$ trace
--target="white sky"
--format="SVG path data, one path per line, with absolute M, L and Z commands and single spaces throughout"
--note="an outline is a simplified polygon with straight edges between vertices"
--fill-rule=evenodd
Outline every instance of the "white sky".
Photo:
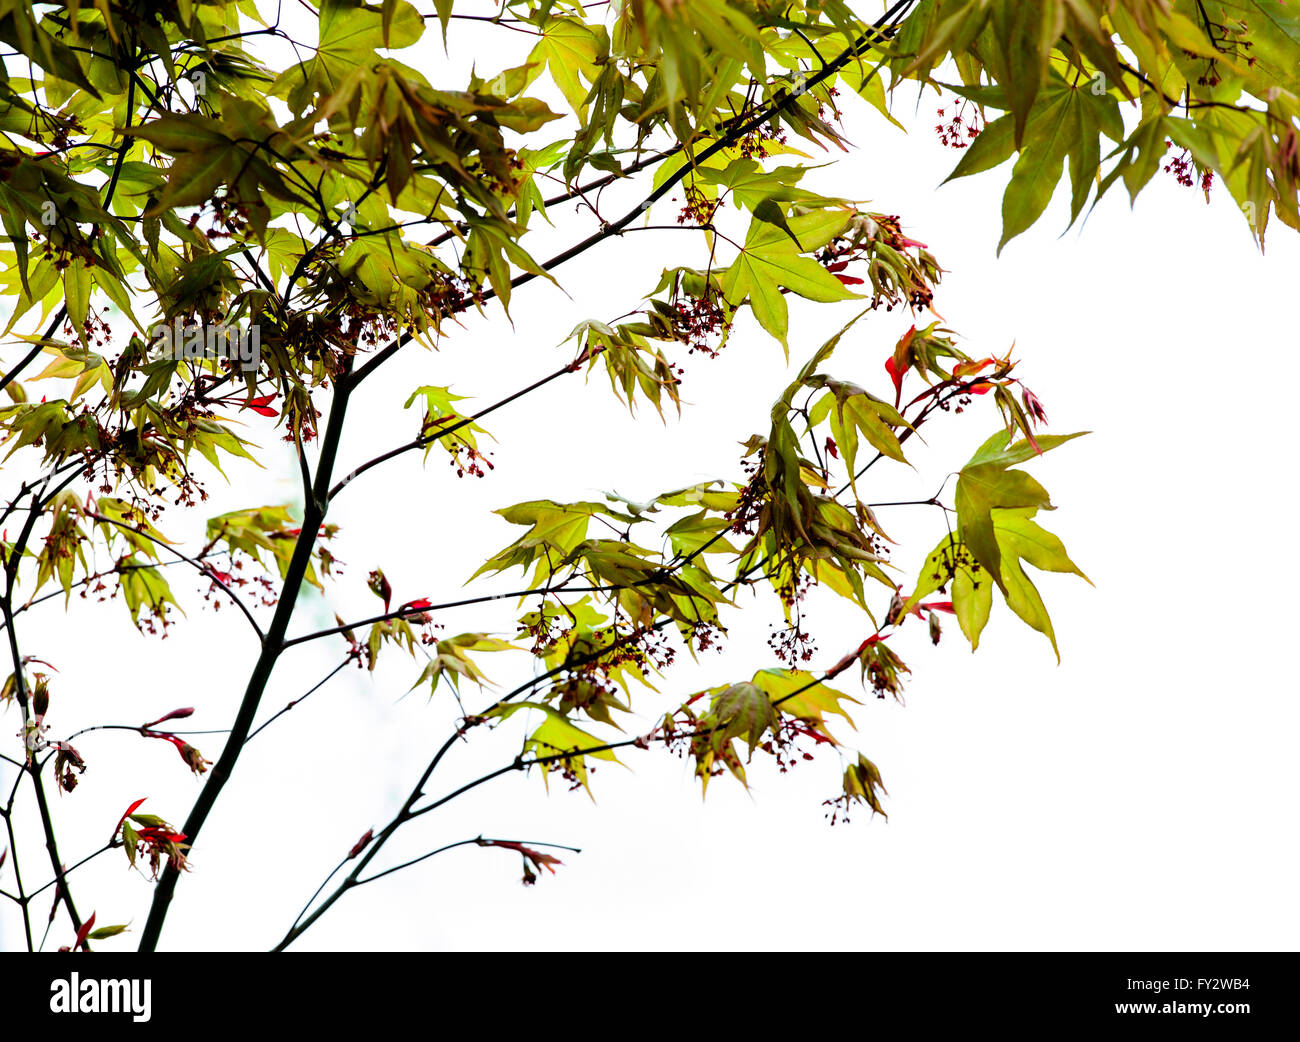
M 719 778 L 703 803 L 687 764 L 656 752 L 624 756 L 628 769 L 602 765 L 592 780 L 598 802 L 516 775 L 488 785 L 401 833 L 380 866 L 477 834 L 579 845 L 557 874 L 524 889 L 514 854 L 471 848 L 442 856 L 348 896 L 294 947 L 306 950 L 469 948 L 1271 949 L 1293 947 L 1297 924 L 1292 745 L 1299 721 L 1288 645 L 1297 620 L 1292 597 L 1289 370 L 1297 332 L 1283 310 L 1292 302 L 1300 250 L 1293 232 L 1275 223 L 1263 258 L 1224 191 L 1209 204 L 1162 174 L 1130 210 L 1122 189 L 1113 190 L 1084 228 L 1059 236 L 1069 210 L 1061 192 L 1042 221 L 995 258 L 1001 192 L 1010 168 L 937 188 L 957 159 L 931 133 L 936 101 L 927 95 L 908 137 L 852 104 L 846 130 L 859 148 L 816 183 L 894 214 L 950 269 L 935 303 L 971 355 L 1003 351 L 1015 340 L 1021 375 L 1045 402 L 1055 432 L 1095 431 L 1031 466 L 1060 509 L 1042 517 L 1093 581 L 1035 575 L 1056 625 L 1063 660 L 1059 668 L 1046 641 L 999 607 L 974 657 L 952 622 L 937 650 L 914 622 L 897 644 L 914 671 L 905 707 L 862 696 L 856 742 L 885 774 L 890 818 L 828 828 L 819 802 L 837 791 L 840 768 L 831 756 L 782 777 L 756 766 L 750 792 Z M 609 488 L 638 499 L 710 477 L 737 478 L 737 442 L 766 428 L 765 413 L 790 377 L 779 350 L 745 315 L 721 358 L 689 359 L 682 420 L 630 419 L 598 371 L 587 386 L 576 376 L 491 417 L 496 469 L 486 481 L 456 480 L 441 458 L 409 459 L 355 481 L 332 510 L 347 568 L 328 609 L 317 597 L 300 607 L 293 633 L 374 612 L 364 574 L 381 565 L 394 583 L 394 601 L 452 599 L 479 562 L 515 536 L 490 509 L 538 496 L 579 500 Z M 421 668 L 404 663 L 369 677 L 351 669 L 252 743 L 201 838 L 163 934 L 165 948 L 264 949 L 278 939 L 319 881 L 365 829 L 384 824 L 456 714 L 450 695 L 400 697 Z M 485 403 L 558 367 L 571 349 L 556 347 L 579 320 L 627 312 L 688 240 L 642 232 L 561 268 L 566 296 L 536 282 L 515 295 L 512 329 L 495 307 L 432 355 L 411 347 L 363 388 L 343 446 L 339 472 L 410 437 L 418 418 L 399 407 L 418 383 L 446 384 Z M 54 600 L 19 623 L 24 652 L 53 662 L 52 737 L 98 722 L 138 723 L 181 705 L 199 706 L 192 727 L 226 727 L 256 648 L 230 606 L 215 615 L 189 596 L 189 616 L 165 642 L 137 635 L 120 604 L 61 615 Z M 94 848 L 133 798 L 179 824 L 198 787 L 168 745 L 110 731 L 77 740 L 90 767 L 76 793 L 54 800 L 66 862 Z M 876 467 L 871 500 L 927 496 L 999 423 L 991 403 L 926 429 L 930 447 L 908 445 L 917 473 Z M 778 612 L 765 600 L 737 618 L 731 652 L 678 671 L 637 706 L 654 715 L 691 692 L 774 664 L 763 641 Z M 115 851 L 74 876 L 81 912 L 135 927 L 109 951 L 137 940 L 151 889 Z M 297 496 L 291 459 L 265 425 L 250 428 L 277 461 L 265 473 L 233 466 L 202 516 Z M 872 315 L 827 369 L 881 392 L 884 360 L 911 316 Z M 289 652 L 263 701 L 263 717 L 309 687 L 341 658 L 341 640 Z M 436 796 L 513 758 L 521 731 L 505 727 L 454 754 L 429 790 Z M 811 604 L 823 669 L 867 634 L 867 620 L 833 596 Z M 855 305 L 808 306 L 792 299 L 791 368 L 855 313 Z M 881 514 L 914 569 L 942 531 L 938 518 L 911 508 Z M 510 626 L 500 610 L 449 616 L 447 632 Z M 45 882 L 39 846 L 29 838 L 23 851 L 29 881 Z M 22 943 L 17 919 L 0 912 L 0 949 Z M 199 533 L 203 517 L 173 514 L 168 534 Z M 482 593 L 519 588 L 517 575 L 480 581 Z M 505 684 L 524 676 L 486 658 L 489 675 Z M 169 568 L 177 594 L 198 587 Z M 219 740 L 194 740 L 214 760 Z

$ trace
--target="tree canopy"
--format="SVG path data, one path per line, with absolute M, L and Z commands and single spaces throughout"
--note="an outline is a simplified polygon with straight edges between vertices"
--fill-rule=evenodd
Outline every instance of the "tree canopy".
M 22 723 L 3 760 L 17 778 L 2 808 L 14 870 L 25 810 L 42 840 L 72 948 L 120 933 L 79 909 L 73 868 L 111 850 L 157 879 L 140 947 L 154 948 L 190 853 L 201 870 L 201 831 L 249 739 L 285 713 L 266 714 L 262 695 L 285 650 L 308 641 L 332 641 L 345 668 L 408 655 L 414 689 L 461 705 L 460 720 L 384 826 L 361 837 L 283 935 L 285 948 L 349 891 L 400 868 L 382 859 L 389 838 L 467 789 L 522 770 L 589 790 L 592 765 L 651 749 L 687 756 L 704 788 L 722 774 L 744 783 L 751 758 L 840 757 L 827 816 L 884 812 L 881 770 L 849 745 L 852 669 L 871 695 L 897 696 L 910 669 L 889 642 L 901 625 L 925 625 L 936 643 L 949 616 L 975 649 L 997 599 L 1056 648 L 1051 619 L 1028 569 L 1084 575 L 1044 522 L 1050 494 L 1025 467 L 1079 435 L 1044 433 L 1046 413 L 1007 350 L 967 352 L 931 307 L 944 269 L 898 216 L 807 187 L 807 172 L 849 147 L 842 105 L 852 93 L 891 123 L 906 119 L 918 90 L 962 98 L 935 130 L 961 152 L 950 179 L 1009 167 L 999 248 L 1036 223 L 1066 175 L 1072 224 L 1120 181 L 1132 199 L 1164 169 L 1191 185 L 1230 192 L 1262 249 L 1271 217 L 1298 228 L 1300 12 L 1275 0 L 900 0 L 882 12 L 839 0 L 626 0 L 610 3 L 321 0 L 320 4 L 96 2 L 0 5 L 0 207 L 6 331 L 0 434 L 6 444 L 0 604 L 12 664 L 1 697 Z M 330 503 L 374 482 L 398 455 L 443 456 L 460 479 L 487 475 L 492 412 L 530 408 L 558 380 L 599 376 L 641 424 L 683 409 L 683 358 L 745 349 L 768 337 L 795 367 L 763 430 L 721 433 L 744 444 L 735 473 L 649 499 L 532 500 L 499 509 L 518 537 L 465 574 L 480 581 L 463 595 L 394 601 L 395 576 L 369 571 L 374 614 L 307 631 L 294 608 L 342 583 L 336 553 L 385 538 L 330 522 Z M 203 784 L 192 806 L 123 793 L 124 814 L 99 852 L 60 855 L 47 788 L 72 794 L 58 813 L 72 815 L 84 758 L 57 720 L 62 692 L 46 646 L 24 651 L 25 614 L 77 592 L 120 601 L 143 634 L 166 635 L 198 582 L 199 593 L 242 614 L 259 652 L 220 752 L 210 760 L 170 724 L 190 708 L 124 730 L 172 744 Z M 354 394 L 399 351 L 438 351 L 472 313 L 508 319 L 515 292 L 532 281 L 564 307 L 565 263 L 628 235 L 671 227 L 682 248 L 655 285 L 635 286 L 604 315 L 578 315 L 550 376 L 520 387 L 485 360 L 482 386 L 409 388 L 409 439 L 343 473 L 339 462 Z M 979 406 L 991 417 L 964 464 L 925 505 L 943 512 L 947 532 L 934 548 L 896 543 L 868 493 L 874 467 L 909 466 L 905 448 L 929 424 Z M 741 591 L 769 588 L 782 606 L 771 662 L 703 691 L 673 693 L 672 660 L 722 645 Z M 202 509 L 209 483 L 236 467 L 270 462 L 277 438 L 293 447 L 301 501 L 248 507 L 207 519 L 203 540 L 191 546 L 174 536 L 173 517 Z M 800 605 L 812 585 L 838 593 L 862 619 L 863 641 L 817 663 Z M 518 755 L 447 795 L 432 787 L 437 767 L 477 732 L 518 727 Z M 506 69 L 476 52 L 471 74 L 447 81 L 467 30 L 527 37 L 526 59 Z M 898 307 L 916 320 L 865 372 L 836 349 L 870 341 L 873 313 Z M 853 306 L 841 331 L 809 355 L 791 313 L 793 301 Z M 482 597 L 517 604 L 512 631 L 455 633 L 455 610 Z M 540 845 L 481 836 L 451 844 L 504 848 L 522 857 L 526 882 L 558 861 Z M 23 850 L 29 881 L 2 882 L 33 946 L 34 853 Z M 536 663 L 529 679 L 504 690 L 487 680 L 497 660 Z M 559 234 L 566 244 L 551 256 L 531 244 Z

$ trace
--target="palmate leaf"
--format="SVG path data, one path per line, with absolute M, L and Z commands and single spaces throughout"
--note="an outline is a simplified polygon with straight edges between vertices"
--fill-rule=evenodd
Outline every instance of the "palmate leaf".
M 528 61 L 532 66 L 529 77 L 529 83 L 546 69 L 577 116 L 582 120 L 586 118 L 589 89 L 582 81 L 582 75 L 594 83 L 600 70 L 596 62 L 601 55 L 601 42 L 593 30 L 579 21 L 569 18 L 551 18 L 541 29 L 541 38 L 529 55 Z M 604 51 L 609 48 L 605 40 Z
M 829 419 L 832 435 L 849 471 L 852 485 L 856 485 L 856 466 L 860 436 L 881 454 L 899 462 L 906 462 L 900 442 L 893 429 L 911 426 L 894 407 L 854 384 L 827 379 L 828 392 L 816 402 L 809 411 L 810 426 L 814 426 L 825 418 Z
M 1060 539 L 1032 520 L 1035 508 L 994 509 L 990 513 L 990 533 L 998 551 L 997 581 L 990 579 L 990 573 L 975 559 L 960 527 L 950 536 L 944 536 L 926 560 L 913 593 L 904 603 L 903 613 L 910 612 L 942 586 L 948 588 L 960 628 L 975 650 L 990 616 L 994 588 L 999 587 L 1008 606 L 1022 620 L 1048 638 L 1060 660 L 1051 619 L 1037 589 L 1022 565 L 1026 562 L 1039 570 L 1074 574 L 1091 582 L 1069 557 Z
M 781 290 L 785 289 L 811 300 L 828 302 L 860 298 L 810 257 L 802 254 L 817 250 L 847 226 L 850 214 L 844 210 L 828 209 L 791 217 L 784 228 L 758 218 L 752 219 L 743 248 L 722 277 L 722 293 L 733 306 L 748 301 L 759 324 L 780 343 L 788 355 L 788 309 Z
M 741 158 L 732 161 L 720 170 L 706 166 L 700 168 L 697 175 L 703 182 L 731 188 L 731 197 L 739 204 L 753 211 L 765 200 L 777 202 L 815 202 L 823 206 L 835 202 L 798 187 L 798 183 L 811 168 L 800 165 L 777 166 L 770 170 L 765 170 L 752 158 Z
M 1022 567 L 1022 560 L 1041 570 L 1076 574 L 1090 583 L 1087 577 L 1071 560 L 1059 538 L 1042 528 L 1030 519 L 1030 511 L 996 510 L 993 517 L 994 534 L 1000 553 L 1000 577 L 1008 606 L 1025 622 L 1048 637 L 1059 661 L 1060 655 L 1051 621 L 1037 589 Z M 975 628 L 974 647 L 979 630 Z M 978 618 L 973 612 L 972 623 Z
M 169 174 L 165 191 L 149 213 L 156 214 L 181 206 L 195 205 L 208 199 L 219 185 L 238 176 L 243 157 L 218 120 L 197 113 L 178 116 L 165 116 L 146 124 L 123 129 L 123 133 L 149 142 L 158 149 L 177 157 L 176 162 Z
M 802 670 L 786 670 L 770 668 L 756 671 L 751 682 L 766 693 L 777 711 L 807 723 L 828 739 L 835 741 L 826 729 L 826 715 L 831 714 L 841 716 L 852 727 L 854 722 L 841 703 L 858 704 L 858 700 L 822 682 L 814 675 Z
M 880 772 L 875 764 L 860 754 L 856 763 L 849 766 L 844 773 L 842 784 L 844 792 L 849 799 L 865 803 L 869 806 L 873 814 L 878 813 L 888 819 L 879 798 L 880 794 L 887 795 Z
M 1047 72 L 1050 47 L 1063 28 L 1063 4 L 1058 0 L 993 0 L 990 23 L 984 32 L 980 43 L 987 44 L 986 61 L 994 77 L 1003 87 L 1013 117 L 1015 140 L 1020 144 L 1027 130 L 1027 119 Z
M 994 532 L 991 511 L 995 508 L 1053 509 L 1047 491 L 1025 471 L 1007 469 L 996 464 L 966 465 L 959 474 L 954 500 L 965 541 L 977 561 L 995 578 L 1000 576 L 1001 554 Z M 1006 594 L 1006 588 L 999 578 L 999 584 Z
M 922 566 L 915 589 L 903 604 L 902 615 L 914 611 L 928 595 L 951 584 L 952 605 L 962 631 L 975 650 L 990 614 L 993 586 L 999 589 L 1009 607 L 1030 626 L 1046 635 L 1059 655 L 1050 618 L 1034 584 L 1024 570 L 1022 560 L 1040 570 L 1073 573 L 1091 582 L 1069 557 L 1060 539 L 1031 520 L 1040 508 L 1051 509 L 1046 492 L 1027 472 L 1009 469 L 1038 455 L 1026 438 L 1013 443 L 1005 430 L 986 441 L 959 474 L 955 501 L 959 521 L 953 533 L 942 538 Z M 1038 446 L 1045 452 L 1082 434 L 1037 437 Z
M 750 754 L 762 739 L 763 734 L 777 726 L 777 716 L 770 696 L 754 683 L 742 683 L 728 686 L 713 698 L 712 712 L 719 729 L 717 733 L 723 742 L 735 737 L 742 737 L 747 743 Z
M 551 576 L 551 569 L 567 558 L 586 540 L 588 527 L 593 516 L 604 515 L 631 524 L 636 522 L 636 517 L 613 510 L 604 504 L 592 502 L 563 503 L 542 500 L 526 502 L 495 511 L 511 524 L 530 526 L 527 533 L 485 562 L 470 579 L 489 571 L 500 571 L 517 566 L 526 570 L 537 563 L 530 589 L 539 586 Z
M 214 544 L 221 542 L 232 551 L 245 553 L 260 564 L 265 563 L 261 551 L 269 551 L 282 579 L 288 571 L 299 531 L 289 506 L 275 505 L 233 511 L 209 519 L 207 523 L 207 539 Z M 320 589 L 322 585 L 313 565 L 309 564 L 303 579 Z
M 452 393 L 448 387 L 425 385 L 415 389 L 404 403 L 404 408 L 408 409 L 419 399 L 423 405 L 423 414 L 421 424 L 421 437 L 432 438 L 426 446 L 424 456 L 425 460 L 436 445 L 454 456 L 462 444 L 477 448 L 475 432 L 486 434 L 486 430 L 457 410 L 453 403 L 466 400 L 465 396 Z M 455 425 L 457 429 L 450 438 L 436 437 L 441 431 Z
M 438 641 L 436 652 L 410 690 L 428 683 L 430 698 L 436 693 L 440 680 L 444 678 L 449 682 L 454 691 L 459 691 L 459 679 L 463 677 L 482 688 L 491 683 L 471 657 L 470 652 L 494 652 L 517 649 L 516 645 L 482 633 L 465 633 Z
M 123 567 L 119 573 L 121 591 L 133 623 L 141 627 L 140 616 L 142 610 L 155 617 L 165 620 L 170 605 L 183 615 L 183 611 L 173 595 L 169 585 L 160 570 L 151 566 Z M 124 558 L 122 563 L 131 564 L 130 558 Z
M 1086 84 L 1076 88 L 1056 79 L 1043 91 L 1028 118 L 1021 150 L 1002 202 L 1003 230 L 998 249 L 1033 225 L 1045 210 L 1060 179 L 1063 162 L 1068 158 L 1073 189 L 1071 221 L 1079 216 L 1100 165 L 1099 133 L 1103 125 L 1113 132 L 1119 122 L 1113 97 L 1100 100 L 1088 92 Z M 976 162 L 989 163 L 1004 149 L 1009 134 L 1001 119 L 988 129 L 997 132 Z M 955 170 L 953 176 L 983 168 L 972 163 L 970 170 Z
M 294 112 L 304 112 L 317 94 L 324 96 L 333 93 L 356 67 L 372 65 L 380 48 L 400 49 L 413 45 L 424 33 L 424 19 L 412 5 L 404 0 L 387 3 L 382 8 L 370 6 L 358 0 L 323 0 L 320 6 L 319 43 L 314 56 L 292 64 L 279 76 L 268 92 L 273 96 L 284 98 Z
M 1037 449 L 1026 438 L 1012 444 L 1010 434 L 1004 429 L 986 441 L 959 473 L 955 497 L 955 505 L 965 542 L 978 563 L 997 579 L 1005 594 L 1006 588 L 1001 584 L 1000 551 L 994 535 L 991 510 L 1012 508 L 1053 509 L 1046 490 L 1026 472 L 1007 469 L 1078 437 L 1082 434 L 1043 436 L 1036 439 Z
M 544 720 L 524 741 L 522 755 L 545 759 L 560 756 L 555 762 L 576 779 L 594 800 L 589 784 L 589 772 L 586 762 L 587 757 L 622 764 L 612 750 L 599 748 L 606 742 L 574 725 L 566 715 L 547 705 L 535 702 L 522 702 L 502 705 L 490 714 L 504 719 L 525 708 L 544 713 Z M 543 779 L 549 786 L 550 765 L 543 770 Z
M 1014 112 L 990 122 L 973 141 L 947 180 L 986 171 L 1011 158 L 1017 151 L 1017 130 L 1022 130 L 1018 158 L 1002 200 L 1003 232 L 998 249 L 1034 224 L 1044 212 L 1061 177 L 1063 161 L 1067 161 L 1071 184 L 1071 224 L 1078 218 L 1097 179 L 1101 161 L 1101 136 L 1120 142 L 1125 135 L 1117 97 L 1109 90 L 1094 91 L 1092 81 L 1075 77 L 1073 82 L 1065 80 L 1054 67 L 1050 78 L 1035 92 L 1022 129 Z M 1013 104 L 1002 87 L 968 88 L 953 84 L 949 89 L 980 104 L 1006 109 Z

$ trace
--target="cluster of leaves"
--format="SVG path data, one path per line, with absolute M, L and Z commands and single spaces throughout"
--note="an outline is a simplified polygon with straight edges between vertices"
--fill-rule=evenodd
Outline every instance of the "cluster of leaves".
M 0 59 L 0 277 L 18 357 L 0 375 L 6 469 L 28 468 L 0 510 L 1 606 L 13 662 L 0 701 L 20 714 L 26 750 L 3 759 L 30 779 L 59 898 L 82 948 L 89 940 L 55 843 L 41 773 L 50 762 L 65 792 L 84 762 L 66 741 L 46 739 L 49 674 L 29 674 L 16 629 L 25 612 L 58 594 L 121 596 L 140 629 L 165 632 L 181 608 L 165 568 L 189 569 L 209 600 L 233 604 L 256 634 L 258 657 L 224 748 L 183 827 L 128 810 L 112 841 L 161 872 L 141 945 L 156 945 L 182 866 L 253 730 L 266 684 L 289 645 L 332 636 L 346 643 L 345 661 L 373 667 L 386 646 L 426 660 L 416 683 L 434 694 L 488 684 L 476 656 L 532 657 L 536 676 L 462 717 L 391 822 L 352 848 L 350 874 L 285 934 L 286 946 L 349 890 L 397 868 L 362 876 L 402 825 L 442 804 L 424 791 L 440 761 L 475 728 L 531 719 L 516 760 L 452 795 L 516 769 L 553 773 L 586 788 L 593 762 L 654 745 L 690 758 L 702 783 L 767 753 L 780 770 L 842 744 L 829 725 L 854 699 L 826 683 L 856 664 L 873 694 L 898 696 L 909 668 L 887 642 L 900 625 L 920 616 L 937 642 L 947 612 L 976 646 L 997 591 L 1015 613 L 1056 643 L 1045 608 L 1024 566 L 1082 574 L 1035 516 L 1052 504 L 1021 465 L 1068 439 L 1037 432 L 1046 414 L 1005 357 L 966 355 L 951 332 L 925 318 L 877 352 L 885 371 L 834 376 L 825 368 L 844 337 L 869 354 L 878 310 L 929 310 L 942 269 L 897 216 L 807 188 L 809 150 L 846 149 L 840 122 L 851 94 L 891 121 L 894 95 L 905 82 L 956 94 L 978 108 L 978 127 L 952 177 L 984 172 L 1015 156 L 1003 206 L 1005 243 L 1039 219 L 1067 167 L 1073 220 L 1121 178 L 1133 196 L 1158 173 L 1168 140 L 1228 186 L 1261 242 L 1271 212 L 1296 225 L 1299 17 L 1271 0 L 899 0 L 872 23 L 845 0 L 633 0 L 588 6 L 571 0 L 503 0 L 499 3 L 320 0 L 300 31 L 286 8 L 254 0 L 75 1 L 3 7 L 0 38 L 20 60 Z M 790 354 L 792 297 L 823 305 L 856 300 L 862 313 L 809 359 L 772 407 L 769 428 L 748 438 L 741 473 L 641 501 L 527 501 L 499 512 L 524 531 L 476 574 L 524 571 L 528 587 L 484 599 L 525 598 L 515 633 L 437 636 L 439 604 L 424 596 L 392 608 L 392 582 L 376 567 L 368 575 L 383 614 L 289 638 L 301 587 L 346 579 L 331 549 L 330 502 L 390 458 L 440 446 L 459 476 L 491 471 L 480 418 L 569 374 L 602 366 L 626 405 L 681 406 L 685 355 L 715 355 L 753 323 Z M 445 385 L 415 388 L 410 440 L 338 477 L 334 470 L 352 391 L 409 343 L 435 350 L 470 314 L 510 308 L 519 286 L 560 280 L 566 261 L 641 231 L 676 232 L 694 246 L 620 316 L 587 319 L 554 374 L 475 409 Z M 930 500 L 950 524 L 936 551 L 910 570 L 865 493 L 873 465 L 907 462 L 903 446 L 922 426 L 979 398 L 996 406 L 1004 427 L 960 470 L 952 505 Z M 774 645 L 786 665 L 654 706 L 650 731 L 628 738 L 621 730 L 679 655 L 722 646 L 738 589 L 771 588 L 784 612 Z M 170 510 L 197 508 L 223 464 L 270 458 L 253 439 L 272 436 L 293 446 L 302 502 L 245 507 L 208 520 L 204 544 L 185 552 L 167 534 Z M 812 585 L 835 591 L 859 609 L 866 639 L 820 670 L 800 605 Z M 434 83 L 426 49 L 464 47 L 462 31 L 528 40 L 515 65 Z M 881 771 L 857 752 L 846 754 L 832 821 L 857 804 L 882 813 Z M 581 203 L 569 246 L 542 260 L 524 242 L 564 202 Z M 257 331 L 255 358 L 175 350 L 182 332 L 200 343 L 229 328 Z M 526 878 L 558 861 L 517 840 L 477 840 L 522 854 Z M 209 762 L 177 736 L 148 726 L 123 730 L 171 742 L 196 774 Z M 609 213 L 603 190 L 618 199 L 640 185 L 635 206 Z M 30 893 L 12 896 L 30 934 Z
M 1043 213 L 1066 166 L 1071 184 L 1071 224 L 1121 179 L 1133 200 L 1161 168 L 1171 143 L 1186 151 L 1203 185 L 1216 174 L 1236 201 L 1261 245 L 1272 213 L 1292 228 L 1300 228 L 1300 157 L 1297 153 L 1300 111 L 1300 14 L 1293 6 L 1264 0 L 1204 3 L 1193 0 L 924 0 L 901 30 L 888 66 L 898 74 L 934 82 L 934 74 L 956 68 L 961 82 L 946 85 L 960 96 L 1006 114 L 988 121 L 950 176 L 959 177 L 983 171 L 1017 157 L 1004 199 L 1002 245 L 1031 226 Z M 1123 118 L 1121 102 L 1133 102 L 1140 114 L 1135 121 Z

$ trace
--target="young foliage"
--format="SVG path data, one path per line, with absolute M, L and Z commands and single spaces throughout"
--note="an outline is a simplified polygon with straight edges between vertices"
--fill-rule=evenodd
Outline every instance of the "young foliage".
M 157 883 L 133 930 L 143 950 L 157 946 L 183 870 L 203 871 L 203 829 L 249 742 L 302 699 L 266 717 L 263 697 L 290 647 L 316 640 L 336 647 L 343 667 L 410 658 L 410 679 L 436 706 L 455 699 L 458 721 L 385 826 L 364 833 L 276 944 L 284 949 L 353 889 L 425 859 L 380 866 L 395 833 L 459 795 L 518 771 L 596 791 L 595 767 L 665 750 L 689 759 L 701 783 L 813 758 L 827 764 L 832 824 L 860 806 L 884 815 L 882 771 L 851 745 L 853 696 L 828 683 L 856 666 L 866 691 L 897 698 L 911 669 L 890 639 L 915 617 L 937 644 L 948 613 L 976 648 L 996 600 L 1057 645 L 1050 617 L 1027 568 L 1084 575 L 1039 517 L 1054 504 L 1027 466 L 1078 435 L 1041 433 L 1047 415 L 1008 357 L 965 349 L 930 311 L 943 269 L 897 216 L 810 189 L 808 156 L 846 150 L 845 91 L 899 126 L 919 89 L 964 99 L 939 134 L 965 149 L 950 177 L 984 174 L 1006 164 L 1001 248 L 1040 219 L 1067 172 L 1071 223 L 1121 180 L 1132 199 L 1164 168 L 1207 191 L 1222 182 L 1262 246 L 1271 215 L 1298 228 L 1300 18 L 1275 4 L 1133 0 L 899 0 L 882 13 L 842 0 L 622 0 L 617 3 L 317 0 L 293 8 L 253 0 L 6 4 L 0 35 L 16 57 L 0 60 L 0 263 L 7 317 L 0 432 L 9 489 L 0 508 L 3 624 L 12 662 L 0 699 L 17 732 L 0 763 L 17 778 L 2 806 L 13 864 L 36 865 L 16 794 L 30 794 L 63 930 L 77 949 L 119 934 L 80 915 L 76 868 L 115 848 Z M 378 536 L 328 522 L 331 504 L 399 455 L 445 451 L 458 477 L 492 472 L 481 419 L 599 367 L 640 423 L 684 409 L 683 358 L 769 349 L 768 337 L 801 364 L 759 432 L 732 431 L 746 451 L 734 472 L 650 498 L 536 499 L 497 510 L 518 536 L 475 570 L 466 595 L 393 602 L 401 571 L 342 574 L 333 546 L 368 560 Z M 193 802 L 167 797 L 171 825 L 130 792 L 101 852 L 61 854 L 46 794 L 51 774 L 70 814 L 85 760 L 63 735 L 61 684 L 26 613 L 74 592 L 122 602 L 142 633 L 195 623 L 194 580 L 207 603 L 235 609 L 251 631 L 256 659 L 215 763 L 162 724 L 193 709 L 114 730 L 171 743 L 202 786 Z M 525 284 L 562 307 L 567 262 L 646 230 L 675 230 L 682 244 L 655 285 L 621 286 L 608 314 L 580 317 L 549 375 L 522 388 L 486 358 L 478 386 L 446 386 L 437 351 L 462 335 L 470 313 L 506 320 Z M 870 495 L 876 466 L 908 466 L 909 441 L 925 428 L 976 408 L 989 416 L 950 493 L 917 503 L 942 512 L 948 532 L 931 554 L 888 535 Z M 430 380 L 404 398 L 410 439 L 341 475 L 337 457 L 358 389 L 401 350 L 429 351 Z M 705 690 L 682 691 L 673 660 L 723 645 L 744 590 L 768 590 L 777 624 L 769 663 L 734 668 Z M 290 449 L 297 501 L 246 506 L 184 526 L 231 464 L 277 466 L 276 439 Z M 843 597 L 864 638 L 823 662 L 805 626 L 803 601 L 814 585 Z M 441 765 L 502 727 L 519 752 L 440 798 Z M 376 614 L 304 633 L 304 585 L 332 601 L 368 586 Z M 515 606 L 502 631 L 437 635 L 448 612 L 484 600 Z M 503 847 L 523 857 L 525 883 L 561 863 L 533 841 L 478 836 L 435 849 Z M 797 308 L 839 303 L 848 324 L 808 358 Z M 35 949 L 36 889 L 0 887 Z M 874 318 L 907 307 L 917 324 L 885 341 Z M 482 668 L 490 653 L 494 675 L 529 678 L 499 689 Z M 547 258 L 533 244 L 550 234 L 567 244 Z M 456 484 L 443 474 L 439 500 L 455 501 Z

